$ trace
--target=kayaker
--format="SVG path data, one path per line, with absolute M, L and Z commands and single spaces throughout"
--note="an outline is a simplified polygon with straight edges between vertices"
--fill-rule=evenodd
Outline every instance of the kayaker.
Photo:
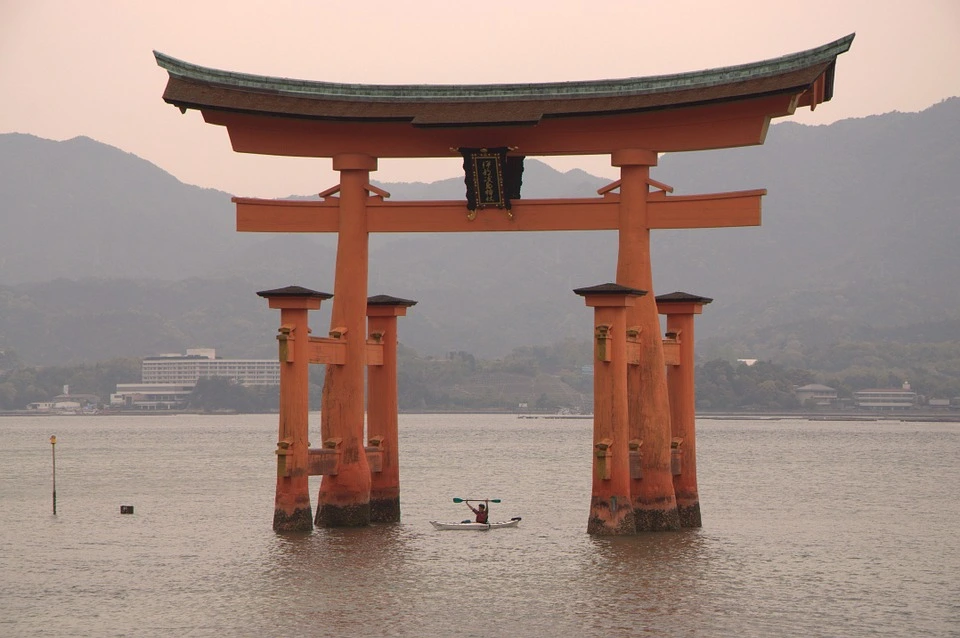
M 468 503 L 466 504 L 473 512 L 476 516 L 475 523 L 481 523 L 486 524 L 488 521 L 488 513 L 485 504 L 482 503 L 478 505 L 478 508 L 475 508 Z

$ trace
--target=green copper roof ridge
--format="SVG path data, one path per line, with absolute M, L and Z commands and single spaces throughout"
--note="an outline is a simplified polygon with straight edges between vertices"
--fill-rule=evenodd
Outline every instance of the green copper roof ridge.
M 815 48 L 762 61 L 698 71 L 655 76 L 583 81 L 505 84 L 453 85 L 418 84 L 410 85 L 382 85 L 335 83 L 264 76 L 213 69 L 183 61 L 154 50 L 156 62 L 172 76 L 190 80 L 211 83 L 243 90 L 261 91 L 298 97 L 334 100 L 350 100 L 363 99 L 385 102 L 473 102 L 515 100 L 569 99 L 635 95 L 672 90 L 693 89 L 773 76 L 833 62 L 837 56 L 848 51 L 856 34 L 850 34 L 842 38 Z

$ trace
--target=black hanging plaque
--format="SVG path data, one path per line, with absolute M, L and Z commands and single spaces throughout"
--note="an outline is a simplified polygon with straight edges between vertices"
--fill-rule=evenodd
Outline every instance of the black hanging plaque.
M 464 160 L 464 165 L 467 205 L 469 211 L 473 212 L 479 209 L 490 208 L 510 209 L 510 201 L 507 195 L 504 175 L 507 147 L 499 148 L 459 148 Z

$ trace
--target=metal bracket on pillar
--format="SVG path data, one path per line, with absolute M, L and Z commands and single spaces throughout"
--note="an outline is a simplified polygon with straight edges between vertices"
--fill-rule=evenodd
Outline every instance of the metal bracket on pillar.
M 634 480 L 642 479 L 642 453 L 641 455 L 642 440 L 637 439 L 633 439 L 628 442 L 629 454 L 629 462 L 630 478 Z
M 364 447 L 371 473 L 377 473 L 382 472 L 383 458 L 383 436 L 374 436 L 369 438 L 368 445 Z
M 596 467 L 597 478 L 608 481 L 611 477 L 610 459 L 612 455 L 610 448 L 613 444 L 611 439 L 603 439 L 595 443 Z
M 372 332 L 366 342 L 366 365 L 371 366 L 382 366 L 384 358 L 384 347 L 383 338 L 384 332 L 381 331 L 377 332 Z
M 600 324 L 595 327 L 595 333 L 596 347 L 595 345 L 596 358 L 598 361 L 607 362 L 611 361 L 611 354 L 610 341 L 612 337 L 611 332 L 612 326 L 608 324 Z
M 278 345 L 278 358 L 281 363 L 292 363 L 294 360 L 294 350 L 291 346 L 292 344 L 294 328 L 290 325 L 284 324 L 278 330 L 279 334 L 277 335 Z
M 286 477 L 290 476 L 290 470 L 287 463 L 287 457 L 293 453 L 290 448 L 291 442 L 287 440 L 282 440 L 278 442 L 275 454 L 277 457 L 277 477 Z
M 671 443 L 671 467 L 672 475 L 680 475 L 682 471 L 683 452 L 682 448 L 683 438 L 673 437 Z
M 626 329 L 626 352 L 628 365 L 640 365 L 641 361 L 641 343 L 640 338 L 642 330 L 642 326 L 636 326 Z
M 666 332 L 662 343 L 665 365 L 676 366 L 680 365 L 680 346 L 679 331 Z

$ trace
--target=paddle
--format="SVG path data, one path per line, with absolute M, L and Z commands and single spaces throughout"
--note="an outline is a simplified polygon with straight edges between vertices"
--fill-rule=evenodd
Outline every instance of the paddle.
M 483 521 L 477 520 L 477 522 L 489 524 L 489 503 L 500 503 L 501 499 L 465 499 L 457 497 L 453 497 L 453 502 L 458 503 L 466 503 L 471 510 L 477 514 L 477 519 L 481 518 L 480 513 L 482 510 L 485 517 Z M 480 505 L 481 511 L 478 510 L 469 505 L 470 501 L 485 503 Z

